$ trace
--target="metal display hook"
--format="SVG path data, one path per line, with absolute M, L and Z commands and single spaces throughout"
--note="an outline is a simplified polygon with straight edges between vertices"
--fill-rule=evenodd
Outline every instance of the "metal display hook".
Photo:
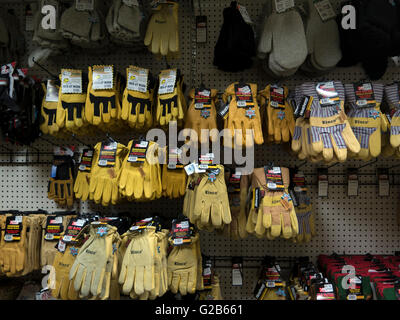
M 72 134 L 71 137 L 76 141 L 90 148 L 91 149 L 93 149 L 93 146 L 89 144 L 88 144 L 81 140 L 76 137 L 76 134 Z
M 359 170 L 363 168 L 371 165 L 377 162 L 378 160 L 378 158 L 374 158 L 376 159 L 372 161 L 357 168 Z

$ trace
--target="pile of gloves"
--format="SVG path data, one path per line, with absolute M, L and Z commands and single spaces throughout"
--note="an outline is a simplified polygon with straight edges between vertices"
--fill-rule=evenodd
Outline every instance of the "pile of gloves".
M 337 66 L 344 67 L 350 67 L 361 63 L 366 73 L 371 80 L 377 80 L 383 77 L 388 67 L 388 57 L 399 56 L 400 52 L 399 40 L 400 34 L 400 27 L 399 10 L 400 2 L 396 0 L 386 0 L 382 1 L 376 0 L 361 1 L 357 0 L 350 0 L 342 4 L 342 6 L 351 5 L 355 8 L 355 14 L 354 18 L 356 19 L 355 29 L 340 29 L 340 39 L 343 57 Z M 340 21 L 345 17 L 339 14 L 338 21 Z
M 0 83 L 0 129 L 4 139 L 14 144 L 29 145 L 33 143 L 38 137 L 40 133 L 39 127 L 40 119 L 40 111 L 38 107 L 43 96 L 43 92 L 39 83 L 30 77 L 26 76 L 27 70 L 17 67 L 15 63 L 11 63 L 6 65 L 1 66 Z
M 382 155 L 386 157 L 399 157 L 398 131 L 397 127 L 399 103 L 398 83 L 386 85 L 374 82 L 363 82 L 343 85 L 340 81 L 331 81 L 329 82 L 317 83 L 309 82 L 296 87 L 295 99 L 296 103 L 296 125 L 292 142 L 292 150 L 297 154 L 299 159 L 307 159 L 313 162 L 325 161 L 326 163 L 343 162 L 350 157 L 367 161 Z M 382 108 L 385 101 L 387 108 Z
M 55 245 L 61 234 L 65 231 L 68 224 L 73 215 L 68 212 L 56 215 L 48 214 L 44 211 L 19 212 L 17 211 L 4 211 L 0 216 L 1 233 L 0 250 L 0 273 L 9 277 L 19 277 L 24 276 L 47 265 L 52 265 L 55 256 L 57 252 Z
M 288 168 L 282 167 L 267 166 L 260 168 L 255 168 L 250 178 L 251 184 L 248 199 L 251 199 L 248 204 L 249 212 L 246 225 L 247 232 L 259 238 L 266 238 L 270 240 L 280 237 L 287 239 L 297 239 L 299 232 L 299 225 L 292 199 L 289 193 L 290 177 L 290 173 Z
M 21 61 L 22 57 L 25 52 L 25 45 L 24 36 L 20 29 L 20 25 L 18 19 L 12 10 L 6 10 L 5 8 L 1 8 L 0 11 L 1 12 L 0 17 L 0 64 L 4 64 L 14 60 Z
M 297 1 L 294 7 L 283 9 L 277 7 L 275 2 L 269 2 L 264 5 L 265 16 L 260 34 L 257 50 L 257 56 L 262 62 L 262 67 L 268 74 L 274 78 L 284 78 L 292 76 L 300 69 L 309 76 L 316 76 L 328 72 L 337 65 L 342 56 L 340 46 L 338 25 L 335 20 L 323 20 L 314 4 L 314 0 Z
M 230 72 L 240 72 L 252 67 L 253 63 L 253 58 L 256 53 L 256 47 L 254 37 L 254 32 L 251 25 L 244 18 L 239 10 L 239 6 L 236 1 L 232 1 L 229 7 L 225 8 L 223 11 L 223 22 L 217 42 L 214 49 L 214 57 L 213 64 L 223 71 Z
M 385 255 L 351 255 L 349 256 L 332 254 L 334 255 L 319 255 L 318 260 L 319 267 L 327 276 L 334 285 L 336 294 L 338 300 L 369 300 L 373 298 L 375 300 L 399 300 L 400 281 L 398 269 L 400 258 L 396 256 Z M 349 276 L 350 271 L 344 266 L 350 266 L 354 267 L 354 275 Z M 348 289 L 343 284 L 344 277 L 347 277 Z
M 133 66 L 126 67 L 126 79 L 116 72 L 113 65 L 90 66 L 88 74 L 83 73 L 82 70 L 68 69 L 62 69 L 59 78 L 60 82 L 48 80 L 46 85 L 42 83 L 44 94 L 41 104 L 41 123 L 40 128 L 43 133 L 52 135 L 63 139 L 72 133 L 78 135 L 95 135 L 99 130 L 107 132 L 124 133 L 127 127 L 139 132 L 144 132 L 155 126 L 167 127 L 171 121 L 176 121 L 178 126 L 182 126 L 187 107 L 184 92 L 185 88 L 182 75 L 179 69 L 162 70 L 159 76 L 158 83 L 156 83 L 149 70 Z
M 318 269 L 309 259 L 309 257 L 297 257 L 289 277 L 289 284 L 287 290 L 290 300 L 335 300 L 337 299 L 334 288 L 331 281 L 322 273 Z
M 197 226 L 200 230 L 205 229 L 209 231 L 221 229 L 232 222 L 232 218 L 230 209 L 229 200 L 225 178 L 224 167 L 221 165 L 209 165 L 205 173 L 194 173 L 188 176 L 185 196 L 183 206 L 183 214 L 188 217 L 191 223 Z
M 85 4 L 74 4 L 67 6 L 58 0 L 40 0 L 38 8 L 33 5 L 34 13 L 34 29 L 33 42 L 40 47 L 36 49 L 31 53 L 36 57 L 36 62 L 45 62 L 48 57 L 52 55 L 57 55 L 73 48 L 73 46 L 87 50 L 93 50 L 97 52 L 102 49 L 106 49 L 111 39 L 112 44 L 127 47 L 135 50 L 143 50 L 145 47 L 143 43 L 146 29 L 147 19 L 147 9 L 141 3 L 133 4 L 120 0 L 113 0 L 110 6 L 105 6 L 106 3 L 99 0 L 93 0 L 93 7 Z M 40 9 L 46 5 L 52 5 L 56 10 L 56 30 L 44 29 L 41 22 L 44 16 Z M 161 31 L 161 35 L 165 34 Z
M 83 299 L 100 300 L 111 299 L 120 299 L 120 294 L 130 296 L 130 298 L 143 300 L 154 299 L 162 296 L 168 291 L 174 294 L 178 293 L 182 295 L 191 294 L 204 289 L 202 259 L 200 248 L 199 234 L 192 231 L 190 238 L 178 244 L 177 238 L 169 230 L 163 229 L 154 219 L 150 218 L 136 223 L 120 236 L 117 228 L 103 221 L 92 222 L 82 229 L 71 242 L 61 245 L 62 250 L 58 249 L 54 264 L 56 271 L 56 285 L 52 292 L 55 297 L 66 300 Z M 218 283 L 214 286 L 219 289 Z
M 144 43 L 147 47 L 149 51 L 158 56 L 170 58 L 179 58 L 179 24 L 178 15 L 179 5 L 177 1 L 173 0 L 169 0 L 158 3 L 153 9 L 148 23 L 144 39 Z

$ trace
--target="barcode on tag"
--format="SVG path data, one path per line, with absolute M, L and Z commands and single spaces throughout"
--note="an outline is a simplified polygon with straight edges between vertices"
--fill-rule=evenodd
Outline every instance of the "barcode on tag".
M 13 241 L 13 236 L 9 234 L 7 234 L 4 236 L 4 240 L 7 241 Z
M 106 66 L 104 67 L 94 67 L 93 69 L 93 73 L 92 77 L 93 81 L 92 84 L 92 88 L 95 90 L 108 90 L 113 89 L 113 67 L 111 66 Z
M 72 241 L 72 236 L 68 235 L 66 235 L 63 237 L 63 241 L 65 242 L 69 242 Z
M 183 244 L 183 239 L 181 238 L 176 238 L 176 240 L 175 238 L 173 242 L 174 244 L 175 245 L 179 245 Z
M 176 70 L 166 70 L 161 72 L 158 93 L 161 94 L 166 94 L 171 93 L 174 91 L 176 79 Z

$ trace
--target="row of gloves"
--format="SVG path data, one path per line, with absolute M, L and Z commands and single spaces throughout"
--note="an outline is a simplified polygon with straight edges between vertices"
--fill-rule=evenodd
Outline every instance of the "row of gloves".
M 73 207 L 74 197 L 83 201 L 90 199 L 104 206 L 115 205 L 124 199 L 128 201 L 148 201 L 157 199 L 163 196 L 171 198 L 179 198 L 185 194 L 186 174 L 183 167 L 170 168 L 166 165 L 160 166 L 159 161 L 159 154 L 165 150 L 160 148 L 156 142 L 130 141 L 127 147 L 114 141 L 106 141 L 97 143 L 93 150 L 87 149 L 83 151 L 75 181 L 74 179 L 75 165 L 72 155 L 55 155 L 48 185 L 48 198 L 54 201 L 61 206 Z
M 120 293 L 140 300 L 154 299 L 162 296 L 169 290 L 174 294 L 179 293 L 183 296 L 187 294 L 193 294 L 198 290 L 204 290 L 202 258 L 200 248 L 199 234 L 193 234 L 190 241 L 179 245 L 174 245 L 168 230 L 162 229 L 157 230 L 155 226 L 148 226 L 138 229 L 134 227 L 120 236 L 114 227 L 107 224 L 96 224 L 92 223 L 76 237 L 76 241 L 67 245 L 57 252 L 53 265 L 55 269 L 55 285 L 52 289 L 53 296 L 64 300 L 87 299 L 110 299 L 115 300 L 120 298 Z M 215 300 L 221 298 L 218 279 L 216 276 L 213 287 Z
M 41 131 L 45 134 L 49 134 L 61 137 L 66 136 L 64 131 L 81 135 L 95 134 L 97 129 L 109 132 L 116 132 L 121 133 L 125 132 L 128 126 L 134 130 L 143 131 L 149 130 L 153 125 L 164 127 L 171 121 L 177 121 L 182 124 L 187 107 L 183 92 L 183 77 L 178 69 L 170 70 L 174 75 L 175 79 L 170 93 L 161 92 L 151 75 L 147 73 L 143 86 L 139 91 L 131 90 L 129 84 L 132 77 L 130 73 L 132 67 L 126 68 L 126 79 L 116 73 L 112 66 L 94 66 L 89 68 L 87 80 L 81 70 L 63 69 L 60 75 L 60 81 L 69 83 L 69 78 L 64 77 L 65 74 L 78 73 L 82 88 L 81 93 L 64 93 L 63 84 L 59 85 L 48 82 L 47 86 L 43 84 L 43 89 L 46 94 L 42 102 L 41 114 L 42 118 Z M 98 89 L 96 82 L 100 73 L 109 72 L 109 79 L 104 81 L 111 81 L 110 89 Z M 169 69 L 160 74 L 158 83 L 163 83 L 162 73 L 169 73 Z
M 379 300 L 400 300 L 400 275 L 399 271 L 400 259 L 398 256 L 372 255 L 334 255 L 320 255 L 318 258 L 318 264 L 321 270 L 327 277 L 333 285 L 338 300 L 368 300 L 372 299 Z
M 333 19 L 323 21 L 313 0 L 296 1 L 295 6 L 282 12 L 277 7 L 277 3 L 273 1 L 265 2 L 264 9 L 265 17 L 262 25 L 257 50 L 257 56 L 262 62 L 262 67 L 268 74 L 274 78 L 285 78 L 294 75 L 299 69 L 306 74 L 312 76 L 317 76 L 328 72 L 336 66 L 342 57 L 339 34 L 339 28 L 337 22 Z
M 28 70 L 17 67 L 15 63 L 1 66 L 0 83 L 0 127 L 1 133 L 5 140 L 14 144 L 29 145 L 35 141 L 40 134 L 39 123 L 40 125 L 40 105 L 43 98 L 43 93 L 39 84 L 30 77 L 26 76 Z
M 225 172 L 224 167 L 220 165 L 212 166 L 204 173 L 194 173 L 188 177 L 183 206 L 183 214 L 195 225 L 201 230 L 216 231 L 234 239 L 245 239 L 249 234 L 253 234 L 258 238 L 266 238 L 270 240 L 280 237 L 290 239 L 294 242 L 309 242 L 315 234 L 315 222 L 311 203 L 304 182 L 304 177 L 299 173 L 293 174 L 292 185 L 290 181 L 289 168 L 276 167 L 275 171 L 280 173 L 271 174 L 267 167 L 256 168 L 250 176 L 237 171 Z M 270 179 L 280 179 L 280 188 L 270 188 Z
M 136 51 L 142 50 L 147 46 L 152 53 L 162 56 L 176 56 L 179 52 L 178 17 L 178 4 L 174 1 L 169 1 L 153 6 L 150 18 L 150 9 L 147 3 L 140 1 L 133 3 L 121 0 L 113 0 L 111 4 L 106 6 L 104 2 L 97 0 L 92 1 L 93 7 L 82 8 L 82 4 L 74 4 L 64 9 L 65 4 L 58 0 L 39 0 L 39 8 L 35 8 L 33 41 L 41 47 L 32 52 L 30 56 L 37 62 L 45 61 L 51 55 L 56 55 L 70 50 L 70 44 L 85 49 L 92 49 L 97 51 L 108 46 L 110 42 L 114 45 L 127 47 Z M 41 23 L 47 14 L 42 12 L 42 8 L 49 5 L 55 7 L 56 22 L 55 29 L 45 29 Z
M 296 125 L 292 143 L 292 150 L 297 153 L 300 159 L 307 159 L 314 162 L 324 161 L 328 163 L 345 161 L 349 157 L 358 159 L 367 160 L 378 157 L 381 153 L 385 156 L 398 156 L 400 143 L 398 125 L 399 95 L 397 83 L 385 86 L 378 83 L 343 84 L 339 81 L 319 83 L 308 82 L 296 87 L 295 99 L 297 107 L 304 110 L 296 120 Z M 380 111 L 384 96 L 388 106 L 385 112 Z M 345 100 L 348 107 L 347 114 L 345 110 Z
M 36 213 L 32 212 L 31 214 L 27 213 L 3 213 L 0 217 L 1 232 L 0 249 L 0 270 L 1 274 L 11 277 L 17 277 L 26 275 L 35 270 L 39 270 L 43 266 L 51 264 L 57 252 L 54 241 L 61 232 L 65 230 L 70 220 L 74 216 L 70 215 L 46 215 L 41 212 Z
M 20 29 L 20 25 L 19 20 L 15 14 L 14 10 L 8 10 L 5 8 L 0 8 L 0 64 L 8 63 L 8 62 L 17 57 L 22 58 L 22 56 L 25 52 L 25 42 L 24 36 Z

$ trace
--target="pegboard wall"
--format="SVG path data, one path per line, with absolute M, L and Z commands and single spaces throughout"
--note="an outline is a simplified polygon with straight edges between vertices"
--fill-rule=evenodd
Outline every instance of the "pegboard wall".
M 261 240 L 251 236 L 243 240 L 231 240 L 215 233 L 201 232 L 201 245 L 203 253 L 213 256 L 260 256 L 269 255 L 281 257 L 296 256 L 309 256 L 315 261 L 318 254 L 345 253 L 349 254 L 380 253 L 392 254 L 400 248 L 400 228 L 397 222 L 397 216 L 399 211 L 400 181 L 400 168 L 391 170 L 391 185 L 389 197 L 378 197 L 375 172 L 376 168 L 390 168 L 400 164 L 400 160 L 394 160 L 379 158 L 377 162 L 360 169 L 360 180 L 359 195 L 355 197 L 347 197 L 346 176 L 346 168 L 358 168 L 365 164 L 361 161 L 351 160 L 329 169 L 330 177 L 329 197 L 320 199 L 317 194 L 316 171 L 319 165 L 308 163 L 301 168 L 305 173 L 315 214 L 317 236 L 308 244 L 297 244 L 281 239 L 273 241 Z M 222 23 L 222 10 L 229 5 L 230 1 L 200 0 L 201 15 L 207 15 L 208 38 L 206 44 L 196 44 L 193 40 L 195 35 L 194 14 L 189 1 L 180 1 L 179 21 L 181 57 L 168 63 L 173 67 L 178 67 L 182 70 L 188 87 L 200 84 L 200 73 L 207 86 L 223 91 L 229 84 L 242 78 L 246 81 L 257 83 L 260 89 L 273 81 L 262 71 L 259 62 L 255 61 L 253 68 L 241 73 L 226 73 L 218 70 L 212 65 L 214 48 Z M 0 196 L 1 210 L 12 209 L 20 210 L 43 209 L 50 211 L 59 211 L 56 205 L 47 199 L 47 184 L 50 168 L 52 144 L 39 139 L 34 144 L 30 151 L 39 150 L 50 154 L 40 156 L 40 160 L 45 163 L 36 165 L 8 164 L 8 156 L 0 156 Z M 154 75 L 166 67 L 165 61 L 154 58 L 149 52 L 134 53 L 122 48 L 113 48 L 109 53 L 99 56 L 80 51 L 50 60 L 44 66 L 56 75 L 62 67 L 73 67 L 86 69 L 88 65 L 99 64 L 114 64 L 117 70 L 123 73 L 128 65 L 136 64 L 150 69 Z M 140 218 L 156 213 L 168 217 L 175 217 L 181 210 L 183 200 L 162 199 L 149 203 L 127 203 L 105 208 L 90 202 L 76 204 L 76 209 L 82 212 L 100 212 L 110 215 L 120 212 L 129 212 L 134 216 Z M 227 299 L 252 299 L 254 286 L 257 279 L 257 269 L 245 266 L 257 266 L 259 262 L 244 262 L 244 282 L 242 287 L 231 287 L 231 276 L 230 261 L 225 261 L 217 271 L 220 276 L 223 296 Z M 257 146 L 255 153 L 255 167 L 262 166 L 271 161 L 282 166 L 293 166 L 303 164 L 282 146 Z M 358 81 L 367 77 L 360 67 L 352 68 L 337 68 L 324 77 L 345 83 Z M 263 16 L 262 7 L 265 0 L 242 0 L 240 4 L 245 5 L 253 21 L 257 24 Z M 13 8 L 20 20 L 22 30 L 25 29 L 24 13 L 26 4 L 31 1 L 0 1 L 0 6 L 4 8 Z M 391 62 L 390 67 L 381 82 L 388 83 L 399 79 L 399 69 Z M 311 80 L 301 74 L 297 74 L 283 82 L 293 89 L 295 85 Z M 51 137 L 45 137 L 54 144 L 78 144 L 73 139 L 61 141 Z M 35 46 L 31 42 L 32 32 L 25 32 L 27 53 Z M 36 66 L 29 72 L 45 79 L 49 76 Z M 86 143 L 94 144 L 105 137 L 100 136 L 95 138 L 79 137 Z M 132 137 L 130 134 L 114 138 L 126 145 Z M 25 149 L 6 145 L 16 151 L 24 151 Z M 25 156 L 13 160 L 25 161 Z M 4 143 L 0 145 L 4 150 Z

